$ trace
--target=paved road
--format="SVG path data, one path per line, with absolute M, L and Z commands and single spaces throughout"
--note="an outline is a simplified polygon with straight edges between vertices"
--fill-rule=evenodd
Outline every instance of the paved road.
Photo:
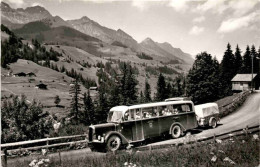
M 260 125 L 260 91 L 249 96 L 243 105 L 236 112 L 221 119 L 220 124 L 217 128 L 213 129 L 209 128 L 210 129 L 204 129 L 200 132 L 196 134 L 192 135 L 192 137 L 197 138 L 209 137 L 215 134 L 219 134 L 239 129 L 244 128 L 248 126 Z M 184 136 L 183 138 L 167 140 L 150 144 L 148 145 L 150 145 L 173 144 L 177 142 L 180 142 L 184 140 Z
M 214 134 L 218 134 L 227 132 L 238 129 L 244 128 L 248 125 L 249 126 L 260 125 L 260 92 L 250 95 L 242 107 L 239 108 L 236 112 L 221 119 L 220 125 L 216 128 L 214 129 L 203 129 L 198 133 L 190 135 L 195 138 L 199 138 L 212 136 Z M 69 159 L 82 158 L 86 156 L 100 156 L 105 154 L 103 153 L 94 153 L 90 151 L 90 149 L 86 148 L 88 149 L 75 150 L 64 152 L 61 153 L 62 160 L 63 159 Z M 151 145 L 172 144 L 185 140 L 185 137 L 181 137 L 183 138 L 166 140 L 154 143 L 148 144 Z M 38 156 L 30 156 L 28 157 L 24 157 L 12 159 L 9 159 L 8 163 L 11 167 L 13 163 L 17 163 L 17 161 L 32 160 Z M 58 158 L 58 153 L 53 153 L 55 154 L 51 154 L 48 156 Z

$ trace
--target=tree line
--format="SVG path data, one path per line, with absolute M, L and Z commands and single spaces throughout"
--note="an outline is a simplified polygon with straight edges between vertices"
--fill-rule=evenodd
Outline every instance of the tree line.
M 250 74 L 252 67 L 252 57 L 254 62 L 253 67 L 253 73 L 259 73 L 259 63 L 257 58 L 260 58 L 260 47 L 257 53 L 254 45 L 251 46 L 251 49 L 248 45 L 242 57 L 241 50 L 237 44 L 234 54 L 229 43 L 227 44 L 227 48 L 224 54 L 223 58 L 219 64 L 217 59 L 206 52 L 203 52 L 197 55 L 194 63 L 187 76 L 187 95 L 191 97 L 195 104 L 198 104 L 215 101 L 219 99 L 232 94 L 232 85 L 231 81 L 234 76 L 239 73 L 244 74 Z

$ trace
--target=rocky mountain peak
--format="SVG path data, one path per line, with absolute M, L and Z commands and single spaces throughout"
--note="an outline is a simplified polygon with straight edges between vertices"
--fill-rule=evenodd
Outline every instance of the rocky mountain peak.
M 4 12 L 8 12 L 12 11 L 12 9 L 7 3 L 3 2 L 1 2 L 1 11 Z
M 52 15 L 44 8 L 40 6 L 27 7 L 26 9 L 18 8 L 19 9 L 14 9 L 12 8 L 7 4 L 3 2 L 1 2 L 1 12 L 2 10 L 1 16 L 2 22 L 10 22 L 14 24 L 23 24 L 28 23 L 34 21 L 41 20 L 45 18 L 52 17 Z
M 44 7 L 38 6 L 35 6 L 31 7 L 27 7 L 24 11 L 32 14 L 37 13 L 45 13 L 49 15 L 51 15 Z
M 84 16 L 79 19 L 79 20 L 83 22 L 86 22 L 93 21 L 86 16 Z
M 10 8 L 10 7 L 7 3 L 3 2 L 1 2 L 1 7 L 6 8 Z
M 132 40 L 132 37 L 128 34 L 122 30 L 120 29 L 117 30 L 117 34 L 119 34 L 121 36 L 123 36 L 127 38 L 131 38 Z
M 146 45 L 151 44 L 155 44 L 155 42 L 149 37 L 148 37 L 142 41 L 141 44 L 148 44 Z

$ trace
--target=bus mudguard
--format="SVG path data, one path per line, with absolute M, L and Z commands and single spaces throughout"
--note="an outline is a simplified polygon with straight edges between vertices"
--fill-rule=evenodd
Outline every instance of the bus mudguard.
M 105 136 L 105 142 L 107 142 L 107 140 L 108 140 L 110 136 L 114 135 L 118 135 L 121 139 L 122 140 L 122 144 L 128 144 L 129 143 L 127 139 L 120 133 L 115 131 L 112 131 L 108 132 Z
M 174 125 L 179 125 L 182 129 L 183 131 L 187 131 L 186 130 L 182 124 L 178 122 L 174 122 L 171 126 L 169 130 L 169 134 L 171 134 L 171 129 L 172 129 Z

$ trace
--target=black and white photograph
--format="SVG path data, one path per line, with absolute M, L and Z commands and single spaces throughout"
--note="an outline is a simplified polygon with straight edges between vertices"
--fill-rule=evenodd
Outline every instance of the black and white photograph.
M 1 0 L 1 167 L 227 167 L 260 167 L 260 0 Z

